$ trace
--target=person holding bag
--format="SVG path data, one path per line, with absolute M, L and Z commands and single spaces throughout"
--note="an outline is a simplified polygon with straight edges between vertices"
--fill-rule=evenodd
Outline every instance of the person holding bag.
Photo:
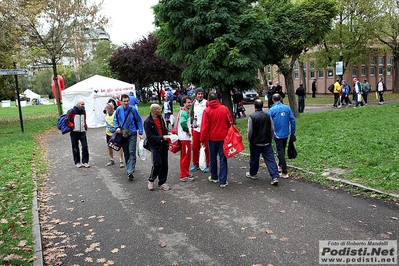
M 133 181 L 136 163 L 136 157 L 137 135 L 141 140 L 143 137 L 143 125 L 142 120 L 136 108 L 129 105 L 130 99 L 126 93 L 121 96 L 122 102 L 122 106 L 120 106 L 116 109 L 116 113 L 114 119 L 114 124 L 117 133 L 121 133 L 123 137 L 122 140 L 122 147 L 125 159 L 126 169 L 129 181 Z
M 105 118 L 106 124 L 106 140 L 107 144 L 108 144 L 111 138 L 115 131 L 114 123 L 115 109 L 115 105 L 114 105 L 110 102 L 106 104 L 105 109 L 106 114 Z M 113 148 L 112 148 L 107 145 L 108 146 L 108 154 L 110 159 L 106 166 L 111 166 L 115 164 L 113 154 Z M 118 152 L 120 164 L 120 168 L 123 168 L 125 165 L 123 159 L 122 149 L 121 148 Z
M 158 190 L 165 191 L 170 190 L 170 186 L 166 184 L 168 172 L 168 153 L 169 149 L 168 144 L 168 140 L 170 136 L 164 120 L 162 117 L 162 112 L 161 107 L 157 104 L 152 104 L 150 107 L 150 114 L 144 123 L 145 132 L 147 141 L 151 151 L 152 159 L 152 166 L 151 173 L 148 179 L 148 183 L 147 187 L 150 191 L 154 190 L 154 183 L 156 178 L 158 178 Z
M 207 180 L 214 183 L 219 183 L 220 188 L 224 188 L 228 185 L 227 178 L 228 169 L 227 160 L 223 148 L 224 141 L 231 125 L 232 117 L 228 108 L 220 103 L 215 92 L 210 92 L 208 95 L 208 107 L 204 110 L 201 124 L 202 126 L 200 138 L 201 143 L 208 141 L 210 156 L 211 177 L 210 175 Z M 219 155 L 220 165 L 219 175 L 218 173 L 217 156 Z

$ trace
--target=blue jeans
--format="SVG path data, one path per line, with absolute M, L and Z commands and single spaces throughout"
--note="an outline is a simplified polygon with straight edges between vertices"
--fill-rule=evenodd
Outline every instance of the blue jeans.
M 250 172 L 249 170 L 250 175 L 254 176 L 257 174 L 259 167 L 259 159 L 261 154 L 267 167 L 270 175 L 272 178 L 279 178 L 279 175 L 277 165 L 274 157 L 274 153 L 271 144 L 270 144 L 266 146 L 259 146 L 251 144 L 250 147 Z
M 223 149 L 223 145 L 224 141 L 213 141 L 209 140 L 208 142 L 209 144 L 210 160 L 211 174 L 211 178 L 215 180 L 219 179 L 220 184 L 226 184 L 227 180 L 227 159 L 224 154 Z M 217 154 L 218 156 L 219 154 L 220 162 L 220 171 L 218 176 L 218 173 Z
M 125 159 L 126 169 L 127 174 L 131 174 L 135 172 L 136 158 L 136 154 L 137 136 L 137 132 L 135 132 L 128 137 L 126 138 L 122 138 L 122 146 Z
M 72 147 L 73 156 L 75 164 L 80 163 L 88 163 L 89 161 L 89 154 L 87 141 L 86 132 L 75 132 L 71 131 L 70 135 Z M 82 150 L 82 162 L 80 156 L 79 141 L 81 142 Z

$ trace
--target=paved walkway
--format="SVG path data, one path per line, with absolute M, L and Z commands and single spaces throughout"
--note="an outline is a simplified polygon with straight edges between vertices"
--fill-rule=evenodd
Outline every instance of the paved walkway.
M 342 190 L 333 190 L 299 179 L 281 180 L 278 187 L 270 185 L 270 177 L 265 168 L 260 169 L 258 180 L 246 179 L 245 174 L 248 169 L 248 162 L 237 157 L 228 160 L 228 173 L 229 186 L 223 189 L 207 181 L 208 174 L 196 171 L 194 182 L 179 183 L 179 155 L 170 153 L 168 182 L 172 187 L 172 191 L 148 191 L 146 187 L 151 165 L 149 153 L 145 161 L 137 159 L 135 178 L 132 182 L 128 181 L 124 170 L 115 165 L 107 168 L 107 154 L 104 128 L 88 130 L 91 168 L 87 169 L 76 169 L 73 164 L 69 135 L 62 135 L 56 130 L 50 133 L 45 144 L 50 171 L 48 181 L 41 194 L 46 203 L 41 212 L 41 224 L 46 262 L 52 257 L 51 264 L 76 265 L 262 265 L 319 265 L 319 240 L 365 240 L 369 239 L 388 240 L 397 240 L 399 236 L 399 221 L 395 219 L 399 212 L 399 207 L 376 199 L 359 197 Z M 249 114 L 250 104 L 246 106 Z

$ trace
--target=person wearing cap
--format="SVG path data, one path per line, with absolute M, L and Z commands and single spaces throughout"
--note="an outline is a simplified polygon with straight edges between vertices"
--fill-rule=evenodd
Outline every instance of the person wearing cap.
M 207 106 L 207 101 L 204 97 L 204 91 L 202 87 L 198 87 L 195 92 L 195 98 L 191 107 L 190 111 L 190 115 L 192 119 L 192 128 L 193 126 L 192 135 L 192 141 L 193 161 L 193 165 L 190 170 L 195 171 L 199 169 L 199 158 L 201 145 L 200 139 L 201 129 L 201 125 L 203 113 Z M 209 147 L 207 142 L 201 143 L 205 146 L 206 164 L 206 168 L 202 170 L 205 174 L 209 172 L 210 159 L 209 154 Z

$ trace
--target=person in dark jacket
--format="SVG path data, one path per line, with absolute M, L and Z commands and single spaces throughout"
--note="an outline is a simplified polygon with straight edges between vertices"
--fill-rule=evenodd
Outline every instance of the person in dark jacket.
M 250 148 L 250 171 L 246 173 L 246 177 L 252 179 L 257 179 L 257 174 L 259 167 L 259 158 L 261 154 L 267 167 L 270 175 L 272 178 L 271 185 L 277 185 L 279 176 L 277 165 L 276 160 L 275 162 L 274 154 L 271 143 L 272 141 L 274 132 L 272 120 L 269 114 L 262 110 L 263 106 L 263 101 L 257 98 L 254 102 L 255 112 L 250 115 L 248 119 L 248 131 L 247 135 Z
M 67 116 L 67 123 L 68 127 L 72 129 L 70 133 L 71 142 L 74 162 L 77 168 L 81 168 L 83 165 L 86 169 L 90 167 L 89 163 L 89 154 L 86 134 L 87 128 L 86 119 L 85 102 L 82 100 L 78 100 L 76 105 L 68 111 Z M 82 158 L 80 157 L 79 142 L 80 141 L 82 148 Z
M 170 186 L 166 184 L 168 172 L 168 152 L 169 148 L 168 143 L 168 139 L 170 136 L 165 123 L 164 119 L 162 117 L 162 111 L 161 107 L 157 104 L 152 104 L 150 107 L 150 114 L 144 123 L 144 128 L 149 146 L 150 146 L 152 157 L 152 166 L 151 173 L 148 179 L 148 190 L 154 190 L 154 182 L 157 177 L 158 179 L 158 190 L 170 190 Z
M 303 84 L 300 84 L 298 88 L 296 90 L 296 94 L 298 97 L 298 111 L 299 113 L 303 113 L 304 112 L 305 104 L 305 97 L 306 95 L 305 90 L 303 86 Z

